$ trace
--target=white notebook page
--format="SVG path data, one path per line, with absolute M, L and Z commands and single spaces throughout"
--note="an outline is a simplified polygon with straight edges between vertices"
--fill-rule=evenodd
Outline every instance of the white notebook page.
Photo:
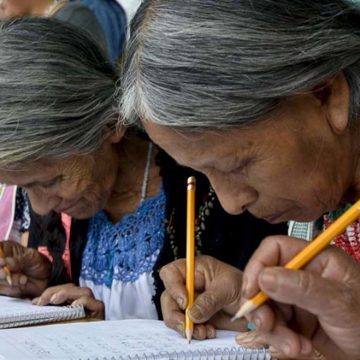
M 216 339 L 201 341 L 193 340 L 190 345 L 175 332 L 167 328 L 161 321 L 151 320 L 119 320 L 115 321 L 105 321 L 82 323 L 60 324 L 13 329 L 0 331 L 0 359 L 12 360 L 25 359 L 33 360 L 52 359 L 70 360 L 136 356 L 155 354 L 166 352 L 181 352 L 216 349 L 221 348 L 231 348 L 236 346 L 233 332 L 219 331 Z M 266 356 L 260 359 L 268 359 Z
M 3 296 L 0 296 L 0 328 L 14 325 L 15 326 L 17 322 L 25 323 L 35 323 L 40 320 L 57 320 L 65 319 L 72 316 L 78 317 L 85 316 L 85 313 L 79 309 L 61 306 L 42 306 L 32 305 L 30 300 L 21 299 Z M 77 314 L 80 316 L 75 316 Z

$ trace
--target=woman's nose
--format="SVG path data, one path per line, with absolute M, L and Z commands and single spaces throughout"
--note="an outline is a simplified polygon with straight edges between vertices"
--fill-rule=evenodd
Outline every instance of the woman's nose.
M 210 180 L 211 184 L 214 189 L 221 204 L 225 211 L 231 214 L 235 215 L 240 214 L 247 210 L 248 207 L 256 201 L 258 197 L 258 193 L 252 188 L 244 184 L 239 183 L 231 184 L 223 182 L 219 182 Z
M 32 208 L 34 212 L 40 215 L 45 215 L 47 214 L 59 205 L 61 201 L 61 198 L 54 195 L 48 196 L 47 196 L 43 194 L 38 194 L 34 191 L 28 190 L 27 192 Z

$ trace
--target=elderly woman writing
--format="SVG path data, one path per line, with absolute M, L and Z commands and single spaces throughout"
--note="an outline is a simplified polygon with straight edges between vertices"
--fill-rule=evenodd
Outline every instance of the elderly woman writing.
M 240 214 L 246 210 L 258 217 L 273 223 L 289 220 L 305 222 L 321 219 L 320 229 L 340 213 L 352 202 L 360 198 L 360 137 L 360 11 L 350 2 L 339 0 L 314 1 L 298 0 L 235 1 L 231 0 L 159 0 L 144 2 L 135 20 L 123 87 L 123 112 L 129 124 L 140 117 L 151 138 L 179 162 L 205 174 L 209 179 L 225 210 L 232 214 Z M 288 237 L 273 237 L 266 240 L 252 258 L 244 274 L 243 298 L 249 299 L 261 288 L 274 301 L 253 312 L 250 317 L 255 323 L 257 330 L 237 336 L 242 344 L 270 344 L 278 357 L 306 358 L 318 350 L 328 359 L 360 359 L 360 265 L 355 261 L 360 259 L 360 222 L 351 226 L 335 243 L 354 258 L 335 248 L 326 250 L 301 271 L 291 271 L 275 267 L 284 264 L 306 245 L 305 241 Z M 203 274 L 208 281 L 201 286 L 206 290 L 197 299 L 190 314 L 196 323 L 203 324 L 220 309 L 233 314 L 241 302 L 241 282 L 226 277 L 226 266 L 219 266 L 216 260 L 198 258 L 198 275 Z M 176 262 L 161 271 L 167 290 L 164 296 L 163 311 L 170 326 L 174 327 L 185 320 L 179 310 L 187 300 L 183 284 L 183 262 Z
M 119 79 L 117 73 L 93 41 L 75 28 L 52 19 L 32 18 L 3 23 L 0 29 L 0 181 L 26 188 L 34 212 L 30 232 L 30 244 L 41 252 L 8 242 L 1 243 L 9 266 L 12 270 L 13 288 L 1 281 L 0 292 L 16 296 L 38 297 L 35 302 L 41 305 L 76 301 L 84 304 L 94 315 L 102 317 L 103 308 L 99 300 L 104 302 L 106 319 L 133 318 L 160 318 L 160 295 L 163 288 L 158 275 L 160 267 L 184 255 L 185 239 L 186 178 L 195 171 L 180 167 L 170 158 L 153 146 L 145 136 L 117 124 L 119 116 L 116 107 L 115 88 Z M 198 173 L 197 224 L 197 252 L 212 255 L 238 268 L 243 268 L 252 253 L 264 236 L 284 231 L 284 225 L 271 225 L 248 214 L 230 216 L 222 209 L 206 179 Z M 53 286 L 42 292 L 49 284 Z

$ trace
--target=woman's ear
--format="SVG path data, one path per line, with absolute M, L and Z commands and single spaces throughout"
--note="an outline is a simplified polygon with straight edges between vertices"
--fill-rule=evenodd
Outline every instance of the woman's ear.
M 121 141 L 124 136 L 126 132 L 126 127 L 124 126 L 117 126 L 114 131 L 111 135 L 110 138 L 111 143 L 117 143 Z
M 350 93 L 348 83 L 343 73 L 341 72 L 325 83 L 313 90 L 314 95 L 320 102 L 325 111 L 327 120 L 333 131 L 337 134 L 341 134 L 347 128 L 349 120 L 349 111 Z

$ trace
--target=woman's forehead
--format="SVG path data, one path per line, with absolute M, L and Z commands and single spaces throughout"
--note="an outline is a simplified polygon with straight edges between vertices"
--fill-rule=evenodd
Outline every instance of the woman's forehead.
M 147 122 L 144 125 L 150 137 L 156 143 L 176 159 L 178 163 L 189 166 L 190 164 L 196 168 L 211 166 L 211 161 L 218 158 L 235 157 L 239 153 L 247 154 L 255 148 L 253 147 L 259 147 L 261 142 L 255 141 L 256 137 L 256 132 L 243 129 L 231 129 L 219 131 L 217 130 L 208 130 L 192 132 L 183 130 L 179 131 L 175 128 L 166 127 Z M 263 137 L 259 131 L 258 140 Z

